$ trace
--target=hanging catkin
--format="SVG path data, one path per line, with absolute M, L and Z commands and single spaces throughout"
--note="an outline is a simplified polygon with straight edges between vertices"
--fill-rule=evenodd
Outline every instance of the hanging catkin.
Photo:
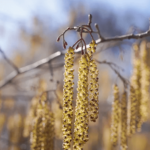
M 137 102 L 135 90 L 132 85 L 131 87 L 130 85 L 130 95 L 129 100 L 130 104 L 129 111 L 129 135 L 131 135 L 135 133 L 136 131 L 136 124 L 137 110 Z
M 133 47 L 134 51 L 133 64 L 133 73 L 131 77 L 131 86 L 133 86 L 135 92 L 135 98 L 136 103 L 134 107 L 136 107 L 136 123 L 137 131 L 140 131 L 141 127 L 141 115 L 140 111 L 141 99 L 141 81 L 140 83 L 141 77 L 141 62 L 139 53 L 139 49 L 137 45 L 134 45 Z M 132 133 L 129 130 L 130 134 Z M 134 94 L 134 93 L 132 94 L 133 96 Z
M 74 141 L 73 148 L 76 150 L 81 150 L 83 146 L 84 143 L 88 141 L 88 127 L 89 119 L 88 110 L 89 112 L 88 103 L 88 71 L 89 73 L 88 66 L 88 62 L 85 55 L 82 55 L 80 60 L 79 62 L 78 79 L 78 86 L 77 91 L 78 91 L 75 110 L 75 115 L 74 132 Z
M 96 64 L 94 60 L 91 60 L 90 63 L 89 71 L 90 77 L 90 83 L 89 90 L 90 106 L 90 117 L 91 121 L 95 122 L 98 117 L 98 112 L 99 114 L 98 108 L 99 110 L 98 99 L 98 94 L 99 94 L 98 90 L 99 86 L 98 81 L 98 76 L 99 72 L 97 68 Z
M 112 117 L 111 122 L 112 120 L 111 127 L 111 139 L 113 146 L 116 146 L 118 142 L 118 138 L 119 124 L 120 115 L 119 114 L 119 109 L 120 105 L 119 100 L 119 90 L 117 85 L 114 85 L 114 100 L 112 106 Z
M 31 135 L 30 142 L 31 142 L 31 146 L 32 150 L 40 150 L 41 148 L 41 144 L 40 140 L 42 132 L 41 133 L 42 125 L 42 116 L 40 115 L 34 119 L 33 128 Z
M 122 150 L 126 150 L 127 148 L 127 92 L 124 92 L 121 99 L 121 148 Z
M 74 77 L 73 73 L 74 69 L 73 71 L 74 52 L 74 49 L 71 47 L 70 46 L 66 54 L 65 55 L 65 68 L 64 79 L 63 96 L 63 125 L 62 129 L 63 133 L 63 149 L 65 150 L 69 150 L 71 145 L 72 137 L 72 132 L 71 134 L 72 127 L 73 111 L 72 100 L 73 102 L 73 85 L 74 85 L 73 81 Z
M 140 47 L 141 54 L 140 52 L 141 56 L 141 81 L 140 79 L 141 83 L 141 103 L 140 107 L 141 123 L 142 123 L 146 121 L 147 121 L 148 117 L 149 101 L 149 88 L 150 76 L 150 72 L 148 64 L 148 59 L 147 55 L 146 42 L 142 42 L 141 45 L 141 49 Z
M 89 105 L 90 105 L 89 110 L 90 108 L 89 112 L 90 110 L 90 120 L 94 122 L 95 122 L 98 117 L 99 110 L 98 97 L 99 94 L 98 89 L 99 88 L 98 79 L 99 72 L 97 68 L 97 66 L 95 60 L 92 59 L 93 53 L 94 53 L 96 49 L 96 45 L 95 41 L 92 41 L 90 44 L 88 50 L 87 48 L 87 52 L 88 54 L 90 59 L 89 62 L 89 71 L 90 79 L 89 83 L 90 81 L 89 88 L 89 96 L 90 100 Z
M 38 103 L 37 110 L 37 115 L 35 119 L 34 120 L 33 128 L 31 136 L 31 148 L 34 150 L 34 149 L 45 150 L 53 150 L 54 148 L 54 117 L 52 112 L 50 112 L 47 101 L 47 94 L 46 92 L 42 94 L 41 98 Z

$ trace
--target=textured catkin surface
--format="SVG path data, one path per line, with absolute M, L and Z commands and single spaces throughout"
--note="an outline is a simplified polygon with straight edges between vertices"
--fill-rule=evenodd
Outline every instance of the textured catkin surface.
M 120 120 L 119 109 L 120 105 L 119 98 L 119 90 L 117 85 L 114 85 L 114 100 L 112 106 L 112 117 L 111 122 L 112 120 L 111 127 L 111 141 L 114 147 L 115 146 L 118 144 L 118 137 L 119 139 L 118 135 L 119 131 L 118 133 L 119 129 L 119 118 Z
M 99 72 L 97 68 L 96 62 L 94 61 L 92 57 L 94 52 L 95 52 L 96 49 L 96 45 L 95 41 L 93 41 L 88 45 L 90 45 L 88 49 L 87 50 L 88 55 L 89 57 L 88 56 L 89 60 L 88 58 L 89 64 L 89 102 L 90 100 L 89 104 L 89 108 L 90 118 L 91 121 L 96 122 L 96 120 L 98 117 L 99 110 L 99 106 L 98 95 L 99 95 L 98 88 L 99 88 L 98 79 Z
M 47 102 L 47 94 L 45 93 L 43 93 L 39 101 L 38 100 L 37 111 L 37 115 L 34 120 L 34 123 L 32 128 L 31 141 L 31 148 L 34 150 L 53 150 L 54 148 L 54 114 L 50 111 L 49 106 Z
M 140 52 L 141 56 L 141 81 L 140 79 L 141 83 L 141 103 L 140 107 L 141 123 L 142 123 L 146 121 L 147 121 L 148 117 L 149 101 L 149 90 L 150 74 L 150 70 L 148 64 L 147 51 L 146 47 L 146 43 L 144 41 L 141 45 L 141 54 Z
M 136 125 L 137 131 L 140 131 L 141 129 L 141 115 L 140 111 L 141 101 L 141 81 L 140 83 L 141 79 L 141 62 L 139 53 L 139 49 L 137 45 L 134 45 L 134 51 L 133 66 L 133 73 L 131 77 L 131 87 L 132 85 L 135 91 L 136 107 Z M 129 128 L 129 134 L 132 134 L 130 130 Z
M 127 92 L 124 92 L 121 99 L 121 148 L 122 150 L 126 150 L 127 148 Z
M 40 140 L 42 132 L 42 117 L 41 116 L 37 116 L 39 117 L 35 118 L 33 125 L 33 128 L 31 136 L 31 141 L 32 145 L 31 146 L 32 150 L 40 150 L 41 148 L 41 144 Z
M 136 123 L 137 109 L 137 101 L 135 93 L 135 88 L 134 90 L 133 86 L 130 86 L 130 95 L 129 100 L 130 104 L 129 111 L 130 112 L 129 115 L 129 135 L 131 135 L 135 133 L 136 131 Z
M 90 63 L 89 67 L 90 83 L 89 88 L 89 92 L 90 104 L 89 102 L 90 108 L 90 120 L 94 122 L 96 122 L 96 120 L 98 117 L 99 110 L 98 95 L 99 95 L 98 88 L 99 88 L 98 79 L 99 72 L 97 68 L 97 66 L 94 60 L 91 60 Z
M 82 149 L 84 143 L 88 141 L 88 129 L 89 117 L 88 110 L 89 112 L 88 101 L 88 71 L 89 73 L 88 67 L 89 65 L 85 55 L 82 55 L 80 60 L 79 62 L 78 79 L 78 86 L 77 91 L 78 91 L 75 110 L 75 115 L 74 132 L 74 141 L 73 148 L 74 150 L 78 150 Z
M 69 48 L 66 54 L 65 55 L 65 68 L 64 79 L 63 96 L 63 125 L 62 129 L 63 135 L 63 149 L 65 150 L 69 150 L 71 145 L 72 137 L 72 132 L 71 134 L 72 128 L 73 111 L 73 104 L 72 106 L 73 96 L 73 85 L 74 85 L 73 81 L 74 77 L 73 73 L 74 69 L 73 71 L 74 52 L 74 49 L 70 47 Z

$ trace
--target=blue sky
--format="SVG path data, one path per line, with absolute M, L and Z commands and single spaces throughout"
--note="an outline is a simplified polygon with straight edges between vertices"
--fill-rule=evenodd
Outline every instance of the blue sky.
M 51 15 L 59 24 L 60 25 L 67 22 L 67 16 L 66 12 L 62 6 L 65 5 L 64 2 L 67 3 L 67 0 L 0 0 L 0 27 L 4 26 L 5 36 L 0 37 L 0 48 L 1 46 L 3 50 L 4 48 L 7 53 L 11 49 L 7 46 L 8 44 L 10 39 L 10 35 L 15 35 L 18 28 L 18 25 L 8 20 L 3 20 L 1 17 L 1 13 L 3 16 L 3 14 L 15 20 L 24 22 L 27 26 L 30 21 L 33 15 L 37 13 L 38 12 L 45 14 L 51 14 Z M 83 0 L 84 4 L 87 5 L 87 10 L 91 8 L 90 7 L 91 3 L 94 7 L 94 2 L 101 3 L 108 5 L 110 5 L 115 11 L 122 12 L 128 9 L 133 9 L 148 15 L 150 18 L 150 10 L 149 8 L 150 4 L 150 0 L 91 0 Z M 77 4 L 79 0 L 76 0 Z

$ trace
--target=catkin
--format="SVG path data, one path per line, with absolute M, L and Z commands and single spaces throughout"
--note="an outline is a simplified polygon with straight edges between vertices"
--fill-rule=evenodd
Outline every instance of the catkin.
M 112 145 L 115 146 L 116 146 L 118 142 L 118 138 L 119 124 L 120 115 L 119 114 L 119 107 L 120 107 L 119 103 L 120 105 L 119 100 L 119 90 L 117 85 L 114 85 L 114 100 L 112 106 L 112 116 L 111 123 L 112 121 L 111 126 L 111 137 Z
M 90 81 L 89 88 L 89 96 L 90 100 L 89 104 L 90 118 L 91 121 L 95 122 L 98 117 L 99 110 L 98 95 L 99 95 L 98 88 L 99 88 L 98 79 L 99 72 L 97 68 L 96 62 L 92 59 L 93 53 L 94 53 L 96 49 L 96 45 L 95 41 L 92 41 L 89 45 L 89 49 L 88 47 L 87 51 L 89 58 L 89 71 L 90 79 L 89 83 Z
M 47 99 L 47 93 L 43 91 L 46 91 L 47 87 L 47 84 L 45 80 L 40 79 L 39 83 L 39 87 L 38 87 L 36 96 L 32 98 L 31 103 L 31 104 L 28 115 L 26 116 L 24 126 L 23 135 L 24 137 L 28 137 L 30 134 L 32 130 L 33 122 L 34 119 L 37 115 L 37 108 L 39 101 L 41 95 L 41 101 L 46 101 Z
M 54 148 L 54 116 L 52 112 L 50 112 L 47 101 L 47 94 L 46 92 L 42 94 L 41 98 L 38 103 L 37 110 L 37 115 L 34 121 L 33 130 L 32 129 L 31 140 L 31 148 L 34 150 L 34 149 L 45 150 L 53 150 Z
M 121 99 L 121 148 L 122 150 L 126 150 L 127 148 L 127 92 L 124 92 Z
M 141 123 L 145 122 L 146 120 L 147 122 L 148 117 L 149 101 L 149 88 L 150 76 L 150 72 L 148 64 L 147 51 L 146 47 L 146 43 L 144 41 L 141 45 L 141 81 L 140 79 L 141 83 L 141 102 L 140 109 L 141 119 Z
M 141 84 L 140 79 L 141 81 L 141 62 L 139 53 L 138 46 L 136 45 L 134 45 L 134 51 L 133 66 L 133 73 L 131 77 L 131 84 L 133 87 L 135 91 L 136 105 L 136 123 L 137 131 L 140 131 L 141 127 L 141 115 L 140 111 L 141 99 Z
M 83 149 L 83 144 L 88 141 L 88 129 L 89 117 L 88 110 L 89 112 L 88 103 L 88 71 L 89 73 L 88 66 L 88 62 L 85 55 L 82 55 L 80 60 L 79 62 L 78 79 L 78 85 L 77 92 L 78 90 L 77 97 L 75 111 L 75 115 L 74 132 L 74 142 L 73 147 L 75 150 L 79 150 Z
M 91 40 L 93 41 L 89 44 L 89 48 L 87 48 L 87 52 L 89 57 L 91 58 L 93 55 L 93 54 L 96 50 L 96 44 L 94 40 Z
M 89 92 L 90 104 L 89 102 L 90 108 L 90 120 L 94 122 L 95 122 L 98 117 L 99 110 L 98 97 L 99 92 L 98 91 L 99 86 L 98 81 L 98 76 L 99 72 L 97 68 L 97 66 L 94 60 L 92 60 L 91 59 L 89 68 L 90 80 Z
M 136 123 L 137 109 L 137 102 L 135 90 L 132 85 L 131 87 L 130 85 L 130 99 L 129 97 L 130 103 L 130 107 L 129 112 L 130 110 L 129 117 L 130 117 L 129 122 L 129 135 L 131 135 L 135 133 L 136 131 Z
M 65 68 L 64 79 L 63 96 L 63 125 L 62 129 L 63 133 L 63 149 L 65 150 L 69 150 L 71 145 L 72 137 L 72 132 L 71 134 L 72 128 L 73 112 L 73 107 L 72 103 L 73 99 L 73 85 L 74 85 L 73 81 L 74 77 L 73 73 L 74 69 L 73 71 L 74 52 L 74 49 L 71 47 L 70 46 L 66 54 L 65 55 Z
M 41 150 L 41 144 L 40 140 L 42 132 L 41 129 L 42 131 L 42 116 L 40 115 L 34 119 L 33 128 L 31 135 L 31 139 L 30 140 L 32 144 L 31 145 L 32 150 Z

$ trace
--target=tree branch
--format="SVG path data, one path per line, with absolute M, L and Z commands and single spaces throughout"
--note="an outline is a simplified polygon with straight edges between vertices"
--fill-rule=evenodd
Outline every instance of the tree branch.
M 126 85 L 128 85 L 128 81 L 119 73 L 120 72 L 113 67 L 115 67 L 120 69 L 123 70 L 123 69 L 118 66 L 114 63 L 105 61 L 101 61 L 95 60 L 97 63 L 101 64 L 105 64 L 109 65 L 111 69 L 116 73 L 114 74 L 117 74 L 121 81 Z
M 30 65 L 23 67 L 19 69 L 18 70 L 18 71 L 13 72 L 9 75 L 3 80 L 0 83 L 0 89 L 7 85 L 9 83 L 20 74 L 22 74 L 26 72 L 30 71 L 43 65 L 51 61 L 60 56 L 65 54 L 66 52 L 66 50 L 62 51 L 58 51 L 48 57 L 38 61 Z M 110 38 L 104 38 L 104 37 L 100 39 L 96 40 L 96 44 L 105 43 L 103 42 L 117 41 L 121 41 L 127 39 L 138 39 L 150 36 L 150 29 L 146 31 L 146 32 L 138 34 L 130 34 L 119 36 L 114 37 Z M 75 50 L 75 53 L 77 53 L 81 52 L 82 48 L 80 46 L 79 48 Z M 86 45 L 87 49 L 89 46 L 90 45 Z M 84 49 L 85 49 L 85 45 L 83 48 Z M 100 37 L 102 37 L 101 34 Z
M 12 68 L 14 68 L 14 71 L 15 69 L 18 74 L 19 72 L 18 67 L 11 61 L 9 60 L 5 54 L 1 49 L 0 47 L 0 52 L 5 60 L 9 63 Z

